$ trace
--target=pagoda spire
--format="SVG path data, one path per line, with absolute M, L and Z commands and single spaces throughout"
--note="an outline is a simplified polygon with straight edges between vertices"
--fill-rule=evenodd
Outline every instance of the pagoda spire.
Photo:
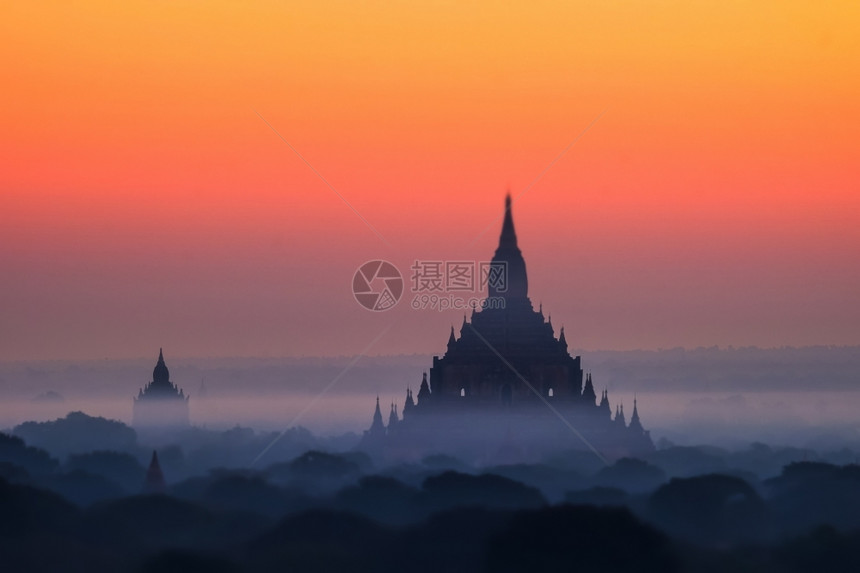
M 510 192 L 507 192 L 505 199 L 505 212 L 501 234 L 499 244 L 499 249 L 506 248 L 518 248 L 517 243 L 517 239 L 512 216 L 512 201 Z
M 418 395 L 418 404 L 421 404 L 430 398 L 431 394 L 427 378 L 427 374 L 428 373 L 424 372 Z
M 404 418 L 405 418 L 415 405 L 411 388 L 407 387 L 407 393 L 404 405 L 402 410 Z
M 632 430 L 638 433 L 644 433 L 644 428 L 643 428 L 639 417 L 637 405 L 637 400 L 634 395 L 634 407 L 629 426 L 628 427 Z
M 582 400 L 592 407 L 596 404 L 596 394 L 593 385 L 591 375 L 592 374 L 588 373 L 586 379 L 585 386 L 582 393 Z
M 504 276 L 493 276 L 488 285 L 488 296 L 493 297 L 500 297 L 506 300 L 527 300 L 528 290 L 528 282 L 525 262 L 517 243 L 517 239 L 512 216 L 512 200 L 509 192 L 505 200 L 505 213 L 498 247 L 491 262 L 497 268 L 502 268 Z
M 603 396 L 599 405 L 599 408 L 601 412 L 601 415 L 605 417 L 605 419 L 612 420 L 612 413 L 608 398 L 608 390 L 604 388 L 603 392 Z
M 153 383 L 157 386 L 169 386 L 169 371 L 165 363 L 163 355 L 163 349 L 160 347 L 157 363 L 153 371 Z
M 377 394 L 375 410 L 373 415 L 372 424 L 369 431 L 370 435 L 377 435 L 385 433 L 385 428 L 381 412 L 380 405 L 379 397 Z
M 393 430 L 399 421 L 397 416 L 396 407 L 393 401 L 392 401 L 390 409 L 389 418 L 388 428 L 389 434 Z
M 143 494 L 157 494 L 164 493 L 167 488 L 163 473 L 160 467 L 157 455 L 157 451 L 153 450 L 150 464 L 148 469 L 146 475 L 142 490 Z
M 618 408 L 615 419 L 614 421 L 622 427 L 626 427 L 626 423 L 623 408 L 623 403 L 621 403 Z

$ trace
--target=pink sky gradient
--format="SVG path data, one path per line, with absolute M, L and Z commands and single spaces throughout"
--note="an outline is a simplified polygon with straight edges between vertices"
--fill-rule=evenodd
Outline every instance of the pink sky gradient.
M 369 259 L 386 258 L 406 272 L 414 259 L 489 260 L 497 242 L 505 190 L 517 197 L 577 136 L 583 136 L 514 206 L 515 222 L 529 271 L 531 300 L 542 303 L 575 349 L 626 349 L 682 346 L 860 344 L 860 75 L 859 13 L 854 2 L 820 8 L 802 2 L 643 4 L 622 2 L 535 3 L 528 8 L 386 5 L 295 6 L 169 3 L 26 3 L 10 7 L 2 22 L 0 134 L 0 360 L 119 358 L 150 356 L 161 345 L 173 356 L 348 355 L 357 353 L 389 326 L 370 354 L 442 352 L 450 325 L 462 322 L 462 312 L 411 311 L 408 298 L 387 313 L 368 313 L 353 300 L 349 283 L 356 268 Z M 260 120 L 260 113 L 388 240 L 384 243 Z

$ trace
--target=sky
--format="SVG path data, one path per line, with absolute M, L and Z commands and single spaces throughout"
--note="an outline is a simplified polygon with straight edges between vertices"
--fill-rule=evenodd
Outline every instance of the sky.
M 160 346 L 171 356 L 315 356 L 443 352 L 451 324 L 461 325 L 463 310 L 414 310 L 409 269 L 415 261 L 487 261 L 496 247 L 506 191 L 514 195 L 514 220 L 529 272 L 530 294 L 574 348 L 593 349 L 860 344 L 860 38 L 860 4 L 855 2 L 735 1 L 396 2 L 36 1 L 4 4 L 0 25 L 0 361 L 153 357 Z M 374 258 L 390 261 L 403 273 L 407 289 L 394 309 L 372 313 L 356 303 L 350 288 L 357 267 Z

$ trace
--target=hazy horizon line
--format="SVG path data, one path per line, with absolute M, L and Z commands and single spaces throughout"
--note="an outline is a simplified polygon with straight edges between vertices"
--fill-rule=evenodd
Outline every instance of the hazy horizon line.
M 611 348 L 592 349 L 569 347 L 569 352 L 573 355 L 581 355 L 589 353 L 648 353 L 713 351 L 728 352 L 751 351 L 820 350 L 860 350 L 860 344 L 822 344 L 768 346 L 748 345 L 737 346 L 731 345 L 717 345 L 688 347 L 684 346 L 645 348 L 609 349 Z M 173 354 L 168 352 L 164 360 L 258 360 L 262 361 L 279 360 L 349 360 L 359 356 L 363 359 L 430 357 L 440 354 L 436 352 L 424 352 L 361 355 L 357 353 L 349 354 L 321 354 L 317 355 L 301 354 L 289 354 L 273 355 L 269 354 L 251 355 L 217 355 Z M 113 357 L 94 357 L 72 358 L 68 357 L 48 358 L 0 359 L 0 365 L 8 365 L 42 363 L 65 363 L 74 362 L 78 363 L 95 362 L 129 362 L 147 360 L 157 361 L 157 353 L 144 355 Z

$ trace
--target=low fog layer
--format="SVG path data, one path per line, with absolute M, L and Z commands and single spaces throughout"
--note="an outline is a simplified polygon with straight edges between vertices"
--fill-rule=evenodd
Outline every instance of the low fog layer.
M 755 441 L 801 447 L 854 447 L 860 440 L 855 413 L 860 405 L 860 347 L 812 347 L 772 349 L 744 348 L 614 352 L 576 351 L 583 356 L 584 369 L 592 373 L 597 391 L 608 388 L 612 405 L 623 404 L 629 416 L 635 395 L 643 422 L 655 439 L 683 445 L 704 443 L 740 448 Z M 362 357 L 348 369 L 354 357 L 316 358 L 173 358 L 166 355 L 172 381 L 189 393 L 192 424 L 216 430 L 240 426 L 271 432 L 301 425 L 326 436 L 367 429 L 377 394 L 386 408 L 393 400 L 401 408 L 407 386 L 416 391 L 422 375 L 433 361 L 431 356 Z M 0 428 L 9 428 L 29 420 L 52 420 L 73 410 L 130 423 L 132 398 L 150 379 L 155 357 L 121 361 L 0 363 Z

